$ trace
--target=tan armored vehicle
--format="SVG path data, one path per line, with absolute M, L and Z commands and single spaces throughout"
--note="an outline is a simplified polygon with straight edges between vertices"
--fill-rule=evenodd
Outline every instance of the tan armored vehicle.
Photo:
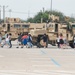
M 18 33 L 23 32 L 30 33 L 33 38 L 34 42 L 38 40 L 37 39 L 38 35 L 41 36 L 45 33 L 47 34 L 48 38 L 48 42 L 53 43 L 55 43 L 57 37 L 57 33 L 58 34 L 62 33 L 64 38 L 65 38 L 69 41 L 73 40 L 73 37 L 75 33 L 75 23 L 70 23 L 70 27 L 72 27 L 70 29 L 72 30 L 68 30 L 67 28 L 67 24 L 65 23 L 60 23 L 59 21 L 59 17 L 55 16 L 54 18 L 53 14 L 51 17 L 52 21 L 48 23 L 21 23 L 20 19 L 16 18 L 8 18 L 6 19 L 6 23 L 3 23 L 0 28 L 0 30 L 3 34 L 6 30 L 7 32 L 12 34 L 12 38 L 17 38 Z
M 33 41 L 33 42 L 37 42 L 37 38 L 39 34 L 41 36 L 45 33 L 47 33 L 46 27 L 46 23 L 30 23 L 29 32 L 31 34 Z
M 68 30 L 68 26 L 67 23 L 61 23 L 59 22 L 59 18 L 57 16 L 55 16 L 55 19 L 53 15 L 51 17 L 52 18 L 52 21 L 48 23 L 33 23 L 32 24 L 30 23 L 29 31 L 31 33 L 32 37 L 37 37 L 39 34 L 40 36 L 43 35 L 45 33 L 48 35 L 48 42 L 49 42 L 53 44 L 56 42 L 57 35 L 61 33 L 62 33 L 64 38 L 66 38 L 68 40 L 69 43 L 71 41 L 73 40 L 73 37 L 75 33 L 75 23 L 72 23 L 70 24 L 71 25 L 71 30 Z M 72 30 L 72 31 L 71 31 Z
M 29 28 L 30 24 L 28 23 L 22 23 L 21 24 L 20 19 L 16 18 L 7 18 L 6 21 L 6 23 L 4 23 L 1 25 L 1 29 L 0 30 L 3 35 L 6 30 L 7 32 L 12 34 L 12 38 L 14 39 L 17 38 L 18 34 L 19 33 L 24 32 L 28 33 L 29 32 Z
M 6 30 L 7 32 L 12 34 L 12 38 L 15 38 L 13 39 L 17 38 L 18 33 L 23 33 L 24 32 L 28 33 L 29 31 L 29 24 L 23 23 L 6 23 L 2 25 L 2 29 L 1 30 L 3 34 Z
M 47 33 L 46 28 L 46 23 L 30 23 L 29 32 L 30 32 L 32 36 L 36 36 L 37 37 L 40 33 L 40 35 L 44 33 Z
M 66 35 L 67 31 L 66 29 L 67 25 L 65 24 L 59 23 L 51 22 L 47 24 L 47 35 L 48 35 L 50 40 L 53 41 L 55 41 L 57 37 L 57 33 L 58 34 L 62 33 L 63 35 L 63 37 L 68 38 L 66 37 L 67 33 Z

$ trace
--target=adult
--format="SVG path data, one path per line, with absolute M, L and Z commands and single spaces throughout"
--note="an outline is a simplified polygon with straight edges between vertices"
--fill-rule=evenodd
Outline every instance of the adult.
M 45 49 L 47 46 L 47 42 L 48 38 L 46 34 L 44 34 L 42 38 L 43 40 L 43 45 Z
M 58 48 L 60 48 L 60 38 L 58 34 L 56 40 L 56 41 L 58 45 Z

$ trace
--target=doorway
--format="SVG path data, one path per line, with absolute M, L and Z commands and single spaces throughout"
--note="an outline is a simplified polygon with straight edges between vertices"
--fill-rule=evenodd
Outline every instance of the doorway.
M 8 24 L 7 26 L 7 30 L 9 33 L 10 29 L 10 24 Z
M 55 32 L 58 32 L 58 24 L 55 24 Z

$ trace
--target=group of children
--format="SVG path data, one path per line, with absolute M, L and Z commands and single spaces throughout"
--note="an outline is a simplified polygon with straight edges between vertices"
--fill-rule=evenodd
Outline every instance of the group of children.
M 18 33 L 17 43 L 17 47 L 15 48 L 19 48 L 20 44 L 22 49 L 23 48 L 25 44 L 27 46 L 25 47 L 31 48 L 33 46 L 32 42 L 32 38 L 30 32 L 29 34 L 27 33 L 28 34 L 24 33 L 20 33 L 19 35 Z
M 30 33 L 27 34 L 23 33 L 19 33 L 17 39 L 17 47 L 15 48 L 19 48 L 21 46 L 22 49 L 24 46 L 25 45 L 27 45 L 25 46 L 29 48 L 33 47 L 32 38 Z M 11 39 L 12 35 L 10 32 L 9 35 L 6 31 L 4 36 L 2 36 L 1 32 L 0 35 L 0 47 L 2 47 L 3 49 L 4 45 L 8 45 L 6 46 L 10 48 L 12 47 Z M 66 38 L 65 39 L 61 33 L 59 36 L 58 34 L 56 41 L 59 49 L 60 48 L 69 48 L 67 47 L 68 43 L 68 42 Z M 48 44 L 48 37 L 45 33 L 40 39 L 39 35 L 37 39 L 37 45 L 36 43 L 37 47 L 41 48 L 39 47 L 45 47 L 46 48 Z M 73 44 L 75 49 L 75 34 L 73 38 Z M 4 38 L 4 41 L 1 40 Z
M 31 37 L 31 34 L 19 33 L 17 38 L 17 47 L 16 48 L 19 48 L 19 46 L 21 46 L 21 48 L 23 48 L 25 44 L 27 48 L 28 47 L 28 48 L 31 48 L 34 45 L 32 44 L 32 37 Z M 7 45 L 7 47 L 11 48 L 12 47 L 12 44 L 11 44 L 11 37 L 12 36 L 11 33 L 8 34 L 6 31 L 5 34 L 3 37 L 2 34 L 0 33 L 0 45 L 3 49 L 4 45 Z M 39 37 L 37 38 L 37 47 L 41 48 L 40 47 L 45 47 L 45 48 L 47 47 L 48 38 L 47 35 L 45 34 L 40 39 Z M 61 34 L 59 36 L 58 35 L 56 40 L 57 40 L 58 48 L 63 48 L 64 45 L 66 47 L 67 44 L 67 40 L 65 38 L 63 38 L 63 35 Z M 2 44 L 2 38 L 4 38 L 3 44 Z M 41 39 L 41 40 L 40 40 Z
M 25 45 L 27 48 L 32 48 L 33 46 L 32 38 L 30 33 L 19 33 L 17 39 L 17 47 L 15 48 L 19 48 L 21 46 L 22 49 Z M 4 36 L 2 36 L 1 32 L 0 35 L 0 47 L 2 47 L 3 48 L 5 44 L 8 48 L 10 48 L 12 47 L 12 45 L 11 41 L 12 35 L 10 32 L 9 35 L 6 31 Z M 47 37 L 45 33 L 41 38 L 38 37 L 36 41 L 38 43 L 34 45 L 38 46 L 36 47 L 42 48 L 40 47 L 45 47 L 46 49 L 47 45 Z M 3 41 L 1 40 L 4 39 Z
M 20 45 L 22 49 L 23 48 L 25 44 L 27 46 L 25 47 L 31 48 L 33 46 L 32 42 L 32 38 L 30 34 L 28 34 L 20 33 L 19 35 L 18 33 L 17 42 L 17 47 L 15 48 L 19 48 Z M 6 31 L 4 36 L 2 36 L 1 32 L 0 35 L 0 47 L 2 47 L 3 48 L 5 44 L 8 48 L 10 48 L 12 47 L 11 38 L 12 36 L 10 32 L 9 35 Z M 1 40 L 4 39 L 3 41 Z

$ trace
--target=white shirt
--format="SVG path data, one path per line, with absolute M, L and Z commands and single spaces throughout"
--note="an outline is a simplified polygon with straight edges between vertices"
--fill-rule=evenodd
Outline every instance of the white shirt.
M 74 44 L 75 42 L 75 36 L 74 38 Z
M 9 38 L 6 38 L 6 41 L 9 41 Z
M 60 42 L 60 38 L 57 38 L 57 42 Z

